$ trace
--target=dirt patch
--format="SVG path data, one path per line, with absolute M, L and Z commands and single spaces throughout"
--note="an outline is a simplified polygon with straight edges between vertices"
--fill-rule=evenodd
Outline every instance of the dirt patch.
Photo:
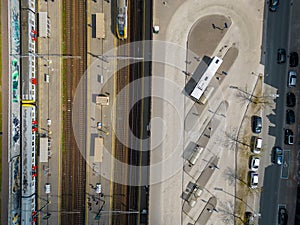
M 231 21 L 228 17 L 221 15 L 210 15 L 199 19 L 194 25 L 191 30 L 189 34 L 188 41 L 188 49 L 192 51 L 196 54 L 202 58 L 204 56 L 211 56 L 222 39 L 227 32 L 227 28 L 231 26 Z

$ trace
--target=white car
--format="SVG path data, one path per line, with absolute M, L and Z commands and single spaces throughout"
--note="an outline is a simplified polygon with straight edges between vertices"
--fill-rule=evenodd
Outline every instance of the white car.
M 250 171 L 250 180 L 249 187 L 253 189 L 258 187 L 258 174 L 256 172 L 252 171 Z
M 296 79 L 297 75 L 295 71 L 294 70 L 290 70 L 288 74 L 288 87 L 295 87 L 296 85 Z
M 262 138 L 256 137 L 258 136 L 252 136 L 251 141 L 251 149 L 253 153 L 258 154 L 261 152 L 262 144 Z
M 51 188 L 50 183 L 46 183 L 45 186 L 45 192 L 46 194 L 50 194 L 51 190 Z
M 96 186 L 95 191 L 97 194 L 101 194 L 102 192 L 102 185 L 99 183 L 97 183 Z
M 51 126 L 51 119 L 47 119 L 47 126 Z
M 255 156 L 251 156 L 250 161 L 250 169 L 253 171 L 257 171 L 259 167 L 260 162 L 260 158 Z

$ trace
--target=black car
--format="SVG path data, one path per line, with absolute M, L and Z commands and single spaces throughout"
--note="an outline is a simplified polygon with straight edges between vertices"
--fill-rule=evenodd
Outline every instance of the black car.
M 286 61 L 286 53 L 285 49 L 278 49 L 277 56 L 277 63 L 280 64 L 287 62 Z
M 279 146 L 275 146 L 272 148 L 272 152 L 271 159 L 272 163 L 279 165 L 282 165 L 283 159 L 283 152 L 282 148 L 278 147 Z
M 286 123 L 289 124 L 294 124 L 295 122 L 295 114 L 293 110 L 288 109 L 287 111 L 286 109 Z
M 297 52 L 293 52 L 289 54 L 291 55 L 290 56 L 289 61 L 290 67 L 296 67 L 298 64 L 298 56 Z
M 254 115 L 253 117 L 252 115 L 252 131 L 257 134 L 261 133 L 262 125 L 262 118 L 258 116 Z
M 296 97 L 294 93 L 290 92 L 287 93 L 287 97 L 286 102 L 287 100 L 286 105 L 289 107 L 294 107 L 296 103 Z
M 254 214 L 252 212 L 246 211 L 245 214 L 245 223 L 243 224 L 248 225 L 254 225 Z
M 278 225 L 286 225 L 288 221 L 288 214 L 286 208 L 282 207 L 280 207 L 278 211 Z
M 277 9 L 279 5 L 279 0 L 270 0 L 269 3 L 269 9 L 271 12 L 275 12 Z
M 285 129 L 285 134 L 284 143 L 288 145 L 293 145 L 294 143 L 294 136 L 293 131 L 289 129 Z

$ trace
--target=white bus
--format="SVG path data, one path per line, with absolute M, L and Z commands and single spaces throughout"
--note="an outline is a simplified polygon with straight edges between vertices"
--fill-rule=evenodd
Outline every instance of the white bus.
M 211 80 L 219 68 L 223 61 L 223 60 L 215 56 L 216 57 L 213 57 L 209 65 L 199 81 L 194 89 L 191 94 L 191 97 L 198 102 L 206 89 L 208 86 Z

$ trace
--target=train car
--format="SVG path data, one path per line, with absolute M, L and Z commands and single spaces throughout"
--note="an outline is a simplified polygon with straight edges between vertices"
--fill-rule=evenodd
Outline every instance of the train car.
M 123 40 L 127 39 L 127 4 L 127 0 L 117 0 L 117 10 L 116 27 L 117 35 L 119 39 Z

